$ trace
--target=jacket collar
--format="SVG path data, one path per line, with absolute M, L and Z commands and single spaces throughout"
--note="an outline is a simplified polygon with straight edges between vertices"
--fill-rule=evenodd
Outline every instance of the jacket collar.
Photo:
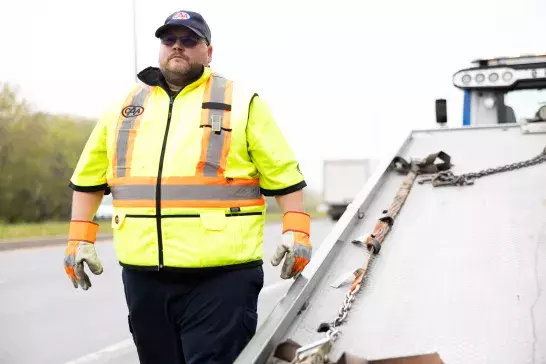
M 157 86 L 162 88 L 170 95 L 177 94 L 169 88 L 161 71 L 158 67 L 150 67 L 152 66 L 146 68 L 137 74 L 138 79 L 144 83 L 150 86 Z M 192 82 L 184 88 L 194 88 L 198 86 L 204 82 L 212 75 L 212 71 L 210 67 L 203 67 L 203 71 L 200 73 L 199 77 L 195 78 Z

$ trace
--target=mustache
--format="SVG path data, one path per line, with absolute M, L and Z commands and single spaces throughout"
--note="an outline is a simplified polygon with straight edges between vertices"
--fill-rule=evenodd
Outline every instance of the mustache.
M 181 53 L 177 53 L 175 52 L 170 55 L 169 54 L 168 60 L 171 60 L 172 58 L 179 57 L 184 59 L 185 60 L 189 61 L 188 57 Z

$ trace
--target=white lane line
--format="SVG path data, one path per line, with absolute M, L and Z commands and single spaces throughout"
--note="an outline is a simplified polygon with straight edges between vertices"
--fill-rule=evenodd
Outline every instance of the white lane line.
M 66 363 L 64 364 L 77 364 L 92 363 L 100 360 L 106 357 L 110 356 L 114 353 L 128 348 L 134 346 L 133 339 L 127 339 L 107 347 L 98 351 L 84 356 Z
M 288 279 L 290 280 L 283 280 L 263 287 L 260 293 L 260 296 L 267 294 L 271 291 L 273 291 L 280 288 L 284 286 L 288 289 L 290 285 L 292 285 L 294 281 L 293 279 Z
M 130 338 L 109 346 L 105 348 L 100 350 L 70 361 L 64 364 L 78 364 L 95 363 L 107 358 L 112 357 L 112 355 L 119 351 L 131 348 L 130 352 L 134 350 L 134 344 L 132 338 Z M 266 286 L 261 290 L 260 296 L 267 294 L 271 291 L 278 289 L 284 286 L 287 288 L 293 283 L 293 280 L 283 280 Z

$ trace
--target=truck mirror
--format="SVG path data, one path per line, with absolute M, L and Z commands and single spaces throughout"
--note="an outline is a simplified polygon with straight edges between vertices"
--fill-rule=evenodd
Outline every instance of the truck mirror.
M 436 122 L 440 124 L 444 124 L 447 123 L 447 107 L 446 100 L 444 99 L 438 99 L 435 101 L 436 121 Z

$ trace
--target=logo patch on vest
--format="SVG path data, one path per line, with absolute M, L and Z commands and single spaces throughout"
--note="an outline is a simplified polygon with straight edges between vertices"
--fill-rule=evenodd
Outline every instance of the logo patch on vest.
M 144 108 L 140 106 L 128 106 L 124 108 L 123 108 L 122 112 L 121 112 L 124 117 L 136 117 L 140 115 L 144 112 Z

